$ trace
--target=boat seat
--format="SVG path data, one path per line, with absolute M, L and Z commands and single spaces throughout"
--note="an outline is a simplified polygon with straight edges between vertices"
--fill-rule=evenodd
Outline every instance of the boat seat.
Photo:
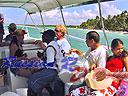
M 9 90 L 15 92 L 16 92 L 16 89 L 23 88 L 27 88 L 28 84 L 27 86 L 27 81 L 28 79 L 23 77 L 17 76 L 15 76 L 8 68 L 7 73 L 7 74 L 9 78 L 8 77 L 9 86 Z

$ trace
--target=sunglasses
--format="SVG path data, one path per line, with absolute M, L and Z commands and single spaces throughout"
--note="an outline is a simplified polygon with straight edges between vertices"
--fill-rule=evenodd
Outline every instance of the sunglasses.
M 60 32 L 60 30 L 55 29 L 56 32 Z

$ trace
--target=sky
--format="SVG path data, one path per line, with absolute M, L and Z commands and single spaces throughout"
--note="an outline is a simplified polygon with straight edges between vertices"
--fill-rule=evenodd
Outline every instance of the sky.
M 86 5 L 82 6 L 69 8 L 63 9 L 64 18 L 65 18 L 66 25 L 80 25 L 83 21 L 84 23 L 87 19 L 96 18 L 94 17 L 99 16 L 98 5 L 99 4 L 89 4 L 91 5 Z M 10 8 L 0 7 L 0 14 L 1 12 L 4 16 L 4 21 L 5 19 L 4 23 L 6 24 L 13 23 L 11 22 L 18 24 L 24 24 L 25 19 L 26 15 L 26 11 L 22 9 L 16 8 Z M 116 1 L 106 2 L 105 2 L 101 4 L 102 8 L 102 14 L 104 18 L 105 16 L 105 18 L 109 15 L 115 15 L 119 14 L 123 11 L 128 11 L 128 0 L 114 0 Z M 48 25 L 64 24 L 63 23 L 61 16 L 60 11 L 61 10 L 51 10 L 53 11 L 43 12 L 42 11 L 42 15 L 44 19 L 44 23 Z M 31 15 L 34 21 L 34 23 L 32 21 L 30 18 L 31 17 L 28 17 L 25 23 L 25 24 L 41 24 L 41 20 L 38 12 L 37 14 L 35 14 Z

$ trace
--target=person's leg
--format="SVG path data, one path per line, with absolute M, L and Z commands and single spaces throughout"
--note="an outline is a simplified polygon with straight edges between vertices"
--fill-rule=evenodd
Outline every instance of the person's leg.
M 64 96 L 65 91 L 65 87 L 64 89 L 65 85 L 59 77 L 57 77 L 54 82 L 54 92 L 55 96 Z
M 49 84 L 45 87 L 48 92 L 49 92 L 50 96 L 54 96 L 55 92 L 54 94 L 54 91 L 52 87 L 54 87 Z
M 46 85 L 47 85 L 54 81 L 57 75 L 57 71 L 52 69 L 43 69 L 42 71 L 35 73 L 32 75 L 30 77 L 28 81 L 28 90 L 31 89 L 34 93 L 38 93 L 41 94 L 42 93 L 42 89 L 46 87 Z
M 27 96 L 37 96 L 37 93 L 36 93 L 29 87 L 27 91 Z
M 2 45 L 3 35 L 4 34 L 0 34 L 0 47 Z

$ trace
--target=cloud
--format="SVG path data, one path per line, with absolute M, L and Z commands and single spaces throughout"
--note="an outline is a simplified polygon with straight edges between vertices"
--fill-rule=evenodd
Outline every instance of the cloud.
M 81 16 L 82 19 L 86 18 L 85 19 L 95 18 L 97 16 L 97 12 L 96 14 L 94 10 L 83 10 Z
M 75 10 L 71 12 L 67 10 L 68 11 L 63 11 L 64 18 L 66 22 L 66 24 L 70 25 L 71 24 L 81 24 L 82 22 L 80 21 L 84 21 L 83 22 L 87 19 L 94 18 L 96 17 L 96 13 L 93 12 L 93 10 L 83 10 L 77 11 Z M 44 13 L 44 17 L 43 15 L 44 20 L 47 20 L 47 23 L 51 23 L 51 22 L 55 24 L 59 24 L 57 23 L 59 20 L 60 24 L 63 24 L 62 20 L 62 16 L 61 15 L 60 10 L 51 10 L 53 11 L 46 12 Z
M 50 18 L 59 17 L 59 10 L 50 10 L 52 11 L 44 12 L 44 14 L 45 16 Z
M 68 9 L 63 10 L 63 14 L 66 22 L 66 24 L 70 25 L 71 24 L 77 24 L 77 25 L 81 24 L 81 23 L 86 21 L 88 19 L 94 18 L 98 15 L 99 17 L 99 11 L 98 4 L 93 4 L 95 5 L 88 5 L 92 7 L 88 8 L 84 8 L 87 6 L 77 7 L 72 10 L 67 8 Z M 43 19 L 45 24 L 63 24 L 62 20 L 62 16 L 61 15 L 60 10 L 53 10 L 46 12 L 42 12 Z M 109 15 L 116 15 L 121 13 L 121 12 L 114 4 L 114 2 L 105 2 L 101 4 L 102 6 L 102 12 L 104 17 L 107 17 Z M 25 18 L 25 13 L 23 14 L 19 14 L 18 16 L 18 13 L 14 19 L 11 15 L 10 17 L 5 15 L 5 19 L 7 19 L 4 21 L 10 22 L 23 23 Z M 31 15 L 33 19 L 36 24 L 42 24 L 41 18 L 39 13 Z M 33 23 L 28 15 L 29 18 L 27 19 L 27 23 L 32 24 L 33 24 Z M 1 12 L 5 12 L 4 8 L 3 7 L 0 11 Z M 13 13 L 11 14 L 15 14 L 17 13 Z M 7 11 L 6 13 L 8 13 Z
M 113 16 L 121 13 L 122 11 L 117 8 L 114 4 L 115 3 L 105 2 L 101 4 L 102 8 L 101 6 L 102 10 L 102 13 L 104 17 L 107 17 L 109 15 Z M 96 4 L 95 8 L 96 6 L 95 11 L 100 12 L 98 11 L 99 9 L 97 5 Z

